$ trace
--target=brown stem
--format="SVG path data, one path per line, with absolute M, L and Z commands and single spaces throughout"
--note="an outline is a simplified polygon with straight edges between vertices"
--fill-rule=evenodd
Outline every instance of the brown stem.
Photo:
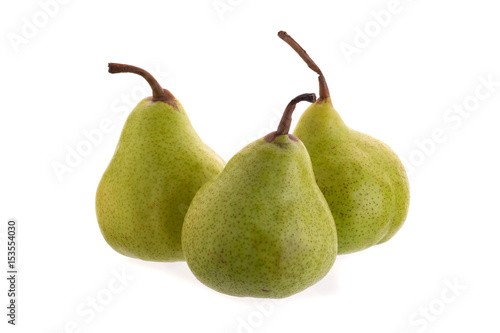
M 153 94 L 152 101 L 175 101 L 174 97 L 167 89 L 163 89 L 156 79 L 150 73 L 143 69 L 135 66 L 125 64 L 113 63 L 108 63 L 108 69 L 109 73 L 115 74 L 116 73 L 132 73 L 137 74 L 141 76 L 148 82 L 151 87 Z
M 291 125 L 292 119 L 292 114 L 295 109 L 296 105 L 297 104 L 302 101 L 306 101 L 312 103 L 316 102 L 316 95 L 313 93 L 305 93 L 307 94 L 302 94 L 296 97 L 290 101 L 285 110 L 282 117 L 275 135 L 283 135 L 288 134 Z
M 280 31 L 278 34 L 279 37 L 294 49 L 297 53 L 306 63 L 310 69 L 311 69 L 319 75 L 319 92 L 320 100 L 330 97 L 329 90 L 325 79 L 323 74 L 320 69 L 302 47 L 288 34 L 284 31 Z

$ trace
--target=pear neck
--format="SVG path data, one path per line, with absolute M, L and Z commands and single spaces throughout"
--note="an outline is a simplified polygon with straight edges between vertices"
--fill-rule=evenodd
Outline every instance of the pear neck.
M 337 128 L 335 129 L 348 128 L 344 122 L 339 114 L 336 110 L 333 105 L 330 97 L 325 97 L 327 98 L 320 99 L 313 105 L 316 106 L 313 110 L 319 118 L 324 120 L 321 123 L 322 127 L 324 127 L 328 129 L 332 127 Z

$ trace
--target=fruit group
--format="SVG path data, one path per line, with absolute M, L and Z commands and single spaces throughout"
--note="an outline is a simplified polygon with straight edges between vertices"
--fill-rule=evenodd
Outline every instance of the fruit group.
M 167 90 L 162 88 L 152 75 L 142 69 L 128 65 L 109 63 L 109 73 L 118 73 L 129 72 L 141 75 L 148 81 L 153 91 L 153 96 L 143 99 L 131 112 L 123 128 L 117 147 L 109 165 L 103 175 L 98 187 L 96 197 L 96 214 L 100 229 L 107 243 L 119 253 L 130 257 L 153 261 L 177 261 L 184 260 L 181 243 L 181 231 L 185 214 L 193 197 L 200 187 L 219 173 L 224 168 L 224 161 L 202 141 L 192 126 L 180 102 Z
M 232 158 L 220 174 L 201 188 L 193 200 L 185 219 L 182 235 L 182 243 L 187 263 L 194 274 L 201 282 L 218 291 L 229 295 L 274 298 L 286 297 L 305 289 L 324 277 L 334 263 L 337 250 L 335 225 L 327 203 L 316 183 L 309 156 L 302 142 L 288 132 L 295 104 L 302 100 L 315 101 L 315 94 L 304 94 L 292 100 L 285 111 L 278 130 L 247 145 Z
M 304 49 L 285 32 L 281 31 L 278 35 L 296 51 L 312 70 L 319 74 L 320 98 L 305 110 L 293 132 L 305 145 L 310 155 L 317 182 L 327 201 L 334 217 L 338 236 L 338 253 L 342 254 L 356 252 L 387 241 L 400 229 L 406 218 L 409 206 L 409 184 L 405 170 L 400 160 L 390 147 L 375 138 L 347 127 L 333 106 L 325 79 L 320 69 L 307 54 Z

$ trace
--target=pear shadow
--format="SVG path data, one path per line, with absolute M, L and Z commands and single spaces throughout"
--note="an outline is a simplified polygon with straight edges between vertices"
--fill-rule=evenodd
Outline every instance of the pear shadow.
M 177 280 L 184 282 L 190 282 L 194 284 L 199 284 L 199 283 L 190 270 L 186 262 L 185 261 L 173 262 L 158 262 L 146 261 L 138 259 L 131 258 L 127 258 L 127 263 L 134 267 L 136 267 L 140 270 L 146 270 L 169 276 Z
M 253 307 L 258 301 L 270 300 L 278 304 L 286 303 L 290 300 L 305 300 L 329 297 L 333 297 L 338 294 L 341 288 L 341 283 L 340 274 L 343 264 L 348 260 L 350 260 L 349 255 L 339 255 L 336 259 L 335 263 L 325 277 L 305 290 L 293 295 L 280 299 L 249 297 L 241 297 L 228 295 L 221 293 L 206 286 L 198 280 L 190 270 L 188 265 L 185 261 L 173 262 L 153 262 L 130 258 L 126 259 L 127 264 L 139 270 L 145 270 L 159 274 L 166 275 L 176 280 L 193 286 L 208 296 L 214 297 L 218 297 L 228 302 L 235 303 L 246 306 Z

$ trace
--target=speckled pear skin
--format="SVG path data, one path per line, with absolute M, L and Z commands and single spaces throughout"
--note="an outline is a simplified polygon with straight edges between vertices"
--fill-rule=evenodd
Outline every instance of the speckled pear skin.
M 202 187 L 193 200 L 185 219 L 182 236 L 182 243 L 187 262 L 194 275 L 204 284 L 222 293 L 243 297 L 283 298 L 304 290 L 324 277 L 332 266 L 336 258 L 337 244 L 335 225 L 327 203 L 315 182 L 310 159 L 304 146 L 297 138 L 292 139 L 287 135 L 281 135 L 269 143 L 263 137 L 245 147 L 230 160 L 222 173 Z
M 178 109 L 171 105 L 160 101 L 152 103 L 151 98 L 146 98 L 135 107 L 126 121 L 113 157 L 98 186 L 96 197 L 96 213 L 100 229 L 105 239 L 112 248 L 123 255 L 150 261 L 184 261 L 181 243 L 181 231 L 185 214 L 192 199 L 201 186 L 221 172 L 225 163 L 219 156 L 202 141 L 192 126 L 182 105 L 176 100 Z
M 375 138 L 351 129 L 346 126 L 333 106 L 329 97 L 318 101 L 307 108 L 299 120 L 293 133 L 302 140 L 310 155 L 317 182 L 329 205 L 335 220 L 338 239 L 338 254 L 344 254 L 359 251 L 387 241 L 400 229 L 406 218 L 409 207 L 409 182 L 404 168 L 400 160 L 390 147 Z

